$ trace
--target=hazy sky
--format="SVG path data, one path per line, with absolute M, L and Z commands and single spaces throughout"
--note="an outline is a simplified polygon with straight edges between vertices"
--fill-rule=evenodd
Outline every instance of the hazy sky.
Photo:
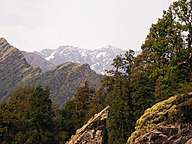
M 126 50 L 130 48 L 136 50 L 140 49 L 141 45 L 144 41 L 149 31 L 151 24 L 156 22 L 162 15 L 163 10 L 166 10 L 173 1 L 174 0 L 0 0 L 0 37 L 6 38 L 9 42 L 9 43 L 22 50 L 31 51 L 39 51 L 45 48 L 56 48 L 61 45 L 71 45 L 87 49 L 97 49 L 108 45 L 112 45 Z

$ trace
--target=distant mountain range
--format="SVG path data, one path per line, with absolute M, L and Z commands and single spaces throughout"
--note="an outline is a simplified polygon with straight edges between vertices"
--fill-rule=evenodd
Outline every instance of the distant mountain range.
M 51 93 L 51 99 L 61 107 L 68 99 L 72 98 L 78 87 L 82 86 L 87 80 L 91 87 L 96 89 L 98 88 L 103 77 L 102 75 L 98 75 L 95 71 L 91 70 L 89 64 L 82 64 L 69 62 L 65 63 L 55 66 L 49 62 L 48 62 L 36 54 L 30 53 L 21 52 L 16 48 L 10 45 L 4 38 L 0 38 L 0 101 L 8 99 L 10 95 L 10 93 L 18 87 L 23 86 L 36 86 L 40 85 L 46 87 L 47 85 L 50 89 Z M 38 66 L 33 66 L 35 62 L 41 65 L 41 69 Z M 42 73 L 42 68 L 44 71 Z
M 56 49 L 45 49 L 39 52 L 34 52 L 34 53 L 39 55 L 46 59 L 48 61 L 54 64 L 54 65 L 58 65 L 68 61 L 78 63 L 85 64 L 89 64 L 92 70 L 93 70 L 100 74 L 105 74 L 107 69 L 108 70 L 111 69 L 111 64 L 116 55 L 124 55 L 124 54 L 126 51 L 112 46 L 110 45 L 107 46 L 97 50 L 87 50 L 67 45 L 65 46 L 61 46 Z

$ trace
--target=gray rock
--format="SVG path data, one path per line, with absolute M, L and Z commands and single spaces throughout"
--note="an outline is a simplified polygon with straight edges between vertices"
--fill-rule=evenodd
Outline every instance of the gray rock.
M 85 144 L 101 144 L 103 143 L 105 138 L 106 120 L 108 117 L 109 110 L 109 106 L 108 106 L 105 108 L 100 112 L 90 119 L 84 126 L 77 130 L 75 135 L 73 135 L 69 141 L 68 140 L 67 144 L 80 144 L 78 143 Z

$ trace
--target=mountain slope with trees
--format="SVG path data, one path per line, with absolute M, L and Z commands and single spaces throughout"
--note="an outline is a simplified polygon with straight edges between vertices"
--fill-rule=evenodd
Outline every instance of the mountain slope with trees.
M 69 62 L 60 65 L 53 69 L 25 79 L 26 80 L 22 82 L 21 81 L 20 86 L 36 86 L 40 85 L 45 87 L 49 87 L 51 92 L 51 99 L 60 106 L 63 106 L 65 102 L 66 102 L 72 98 L 76 91 L 78 87 L 82 86 L 86 80 L 87 81 L 88 81 L 90 85 L 93 89 L 98 89 L 100 82 L 103 78 L 103 76 L 97 74 L 92 70 L 91 70 L 89 65 L 85 64 L 83 65 L 75 63 Z
M 63 106 L 65 102 L 72 98 L 78 87 L 84 84 L 85 81 L 88 81 L 93 89 L 98 89 L 100 82 L 103 78 L 103 76 L 97 74 L 92 70 L 90 69 L 89 65 L 85 64 L 83 65 L 75 63 L 70 62 L 62 64 L 48 71 L 42 72 L 40 68 L 36 66 L 32 66 L 28 64 L 26 60 L 20 51 L 9 44 L 4 38 L 0 38 L 0 95 L 0 100 L 2 101 L 9 98 L 10 93 L 15 89 L 22 86 L 37 86 L 41 85 L 45 87 L 49 87 L 51 91 L 51 99 L 60 106 Z

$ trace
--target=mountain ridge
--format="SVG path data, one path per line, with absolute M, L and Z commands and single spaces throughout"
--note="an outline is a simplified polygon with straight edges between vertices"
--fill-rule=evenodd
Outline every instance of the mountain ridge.
M 54 68 L 56 66 L 50 62 L 46 60 L 42 57 L 39 55 L 32 52 L 29 52 L 21 51 L 22 54 L 25 58 L 28 63 L 32 66 L 39 66 L 42 71 L 46 71 Z
M 36 86 L 40 85 L 44 87 L 49 87 L 51 92 L 51 99 L 62 107 L 66 101 L 67 101 L 72 98 L 76 91 L 78 87 L 79 87 L 85 83 L 85 81 L 87 81 L 91 87 L 95 89 L 99 88 L 100 82 L 103 78 L 103 76 L 96 74 L 97 73 L 89 68 L 91 67 L 87 64 L 83 64 L 83 65 L 78 63 L 66 62 L 66 63 L 59 65 L 53 69 L 48 71 L 46 71 L 34 76 L 35 77 L 30 77 L 20 84 L 20 86 L 26 86 L 24 85 L 31 86 Z
M 21 80 L 25 77 L 33 76 L 34 74 L 39 73 L 41 72 L 40 68 L 36 66 L 30 66 L 26 61 L 24 57 L 18 49 L 12 46 L 8 43 L 6 39 L 2 38 L 0 38 L 0 82 L 1 80 L 0 87 L 0 100 L 5 99 L 8 97 L 9 91 L 13 90 Z
M 72 46 L 68 45 L 65 46 L 59 46 L 58 48 L 54 49 L 44 49 L 39 52 L 35 51 L 34 53 L 39 55 L 56 65 L 69 61 L 84 64 L 86 63 L 90 65 L 91 69 L 92 69 L 98 73 L 101 74 L 106 74 L 106 70 L 112 69 L 111 64 L 116 55 L 123 55 L 126 51 L 119 48 L 114 47 L 110 45 L 106 46 L 108 47 L 103 47 L 99 49 L 95 50 L 88 50 Z

